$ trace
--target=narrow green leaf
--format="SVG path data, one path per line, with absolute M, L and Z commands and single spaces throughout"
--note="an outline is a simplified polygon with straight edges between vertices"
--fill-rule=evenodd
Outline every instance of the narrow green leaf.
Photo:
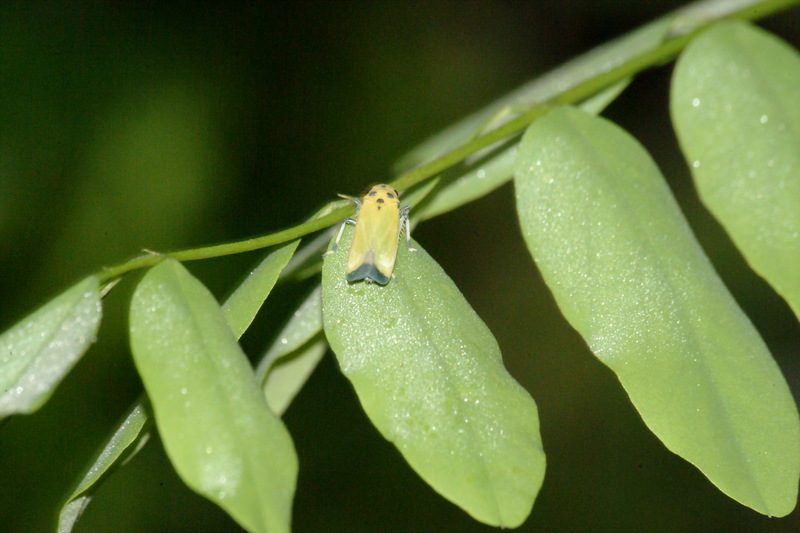
M 511 179 L 516 158 L 518 140 L 516 138 L 483 151 L 447 172 L 446 176 L 430 195 L 413 213 L 415 220 L 425 220 L 453 210 L 488 194 Z M 595 114 L 599 113 L 617 97 L 628 84 L 628 79 L 609 88 L 581 104 L 580 108 Z
M 410 207 L 415 211 L 417 211 L 420 205 L 424 203 L 428 196 L 435 191 L 441 180 L 440 176 L 436 176 L 417 185 L 407 190 L 401 191 L 401 205 Z
M 417 221 L 426 220 L 450 211 L 488 194 L 510 180 L 513 174 L 513 165 L 516 157 L 518 138 L 498 146 L 492 147 L 492 151 L 470 159 L 446 172 L 441 182 L 428 197 L 411 213 Z
M 62 379 L 71 369 L 94 341 L 102 314 L 98 278 L 90 276 L 61 294 L 5 332 L 0 337 L 0 418 L 13 414 L 26 414 L 34 412 L 46 402 Z
M 255 374 L 262 385 L 265 396 L 272 411 L 279 415 L 283 414 L 315 368 L 328 348 L 322 331 L 321 290 L 318 285 L 311 294 L 295 312 L 290 320 L 280 333 L 259 364 Z
M 726 229 L 753 269 L 766 279 L 800 317 L 800 55 L 788 45 L 764 31 L 743 22 L 731 22 L 714 26 L 689 45 L 678 61 L 672 81 L 671 112 L 680 144 L 691 169 L 702 201 Z
M 72 531 L 75 524 L 91 500 L 93 493 L 104 477 L 116 467 L 122 465 L 135 455 L 148 441 L 150 434 L 149 430 L 150 424 L 145 405 L 145 401 L 140 399 L 133 406 L 125 415 L 112 434 L 81 476 L 76 487 L 64 504 L 59 515 L 58 533 L 68 533 Z
M 395 270 L 396 278 L 384 286 L 360 282 L 351 285 L 345 281 L 346 243 L 324 260 L 322 288 L 323 318 L 326 336 L 338 359 L 342 370 L 352 383 L 367 415 L 385 438 L 394 443 L 408 462 L 434 489 L 480 521 L 497 526 L 514 527 L 522 523 L 529 513 L 544 476 L 545 460 L 540 437 L 537 409 L 532 397 L 506 372 L 494 337 L 436 262 L 415 242 L 418 252 L 411 252 L 401 245 Z M 342 242 L 349 243 L 353 230 L 348 226 Z
M 789 387 L 757 332 L 728 292 L 697 243 L 654 162 L 635 140 L 612 123 L 569 108 L 558 108 L 530 126 L 521 143 L 515 179 L 519 215 L 526 242 L 566 318 L 584 338 L 596 356 L 615 372 L 645 422 L 669 449 L 697 466 L 711 481 L 732 498 L 766 515 L 786 516 L 795 506 L 800 468 L 800 421 Z
M 249 326 L 274 286 L 281 272 L 292 257 L 300 241 L 296 240 L 279 247 L 267 255 L 261 262 L 245 279 L 222 305 L 222 310 L 237 340 L 244 333 Z
M 290 436 L 281 422 L 269 409 L 246 357 L 236 342 L 229 325 L 212 295 L 175 260 L 168 259 L 151 269 L 144 277 L 134 293 L 130 314 L 130 335 L 134 359 L 152 404 L 157 425 L 166 450 L 179 475 L 189 487 L 219 505 L 248 531 L 289 532 L 292 499 L 297 472 L 297 459 Z

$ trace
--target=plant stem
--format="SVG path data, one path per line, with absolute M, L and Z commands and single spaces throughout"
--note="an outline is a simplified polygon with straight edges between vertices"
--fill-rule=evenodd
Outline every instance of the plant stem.
M 620 65 L 592 78 L 566 89 L 548 101 L 532 106 L 531 109 L 497 128 L 486 133 L 424 165 L 407 173 L 390 184 L 398 190 L 406 189 L 453 166 L 474 153 L 501 140 L 508 138 L 521 132 L 534 121 L 545 113 L 549 106 L 556 104 L 576 104 L 625 79 L 646 69 L 660 65 L 673 58 L 698 34 L 720 18 L 709 18 L 701 22 L 690 32 L 667 39 L 657 47 L 632 58 Z M 799 4 L 800 0 L 767 0 L 731 14 L 728 18 L 749 19 L 761 18 L 792 5 Z
M 148 252 L 126 262 L 103 270 L 97 274 L 101 283 L 117 278 L 130 271 L 155 265 L 162 260 L 167 257 L 182 261 L 188 261 L 218 257 L 251 251 L 290 241 L 330 226 L 352 214 L 354 210 L 353 206 L 335 208 L 327 213 L 302 224 L 280 231 L 263 236 L 235 242 L 160 254 L 155 252 Z M 323 212 L 328 210 L 327 205 Z
M 566 89 L 549 100 L 535 105 L 523 114 L 447 153 L 407 173 L 391 183 L 392 187 L 403 190 L 430 178 L 455 165 L 471 155 L 486 147 L 519 134 L 534 121 L 545 113 L 550 106 L 558 104 L 576 104 L 619 82 L 644 70 L 664 63 L 672 59 L 699 33 L 713 23 L 723 18 L 759 19 L 797 4 L 800 0 L 763 0 L 720 15 L 709 13 L 704 19 L 699 15 L 690 22 L 695 23 L 691 32 L 667 38 L 656 47 L 630 59 L 622 64 L 594 77 Z M 341 221 L 352 214 L 353 206 L 335 208 L 338 201 L 329 204 L 313 219 L 293 227 L 263 236 L 230 243 L 178 251 L 164 254 L 148 253 L 118 265 L 104 269 L 97 274 L 102 282 L 113 280 L 132 270 L 152 266 L 167 256 L 182 261 L 213 258 L 250 251 L 290 241 L 327 227 Z M 687 6 L 703 13 L 704 2 L 698 2 Z

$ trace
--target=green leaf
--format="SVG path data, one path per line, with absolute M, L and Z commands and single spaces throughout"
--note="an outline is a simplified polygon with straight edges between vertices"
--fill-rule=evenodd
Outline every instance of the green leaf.
M 255 374 L 263 386 L 264 393 L 271 410 L 279 415 L 283 414 L 318 364 L 328 347 L 322 332 L 321 290 L 318 285 L 311 294 L 295 312 L 290 320 L 280 333 L 259 364 Z
M 392 441 L 415 471 L 438 492 L 484 523 L 515 528 L 527 518 L 543 479 L 545 467 L 536 406 L 532 398 L 505 370 L 496 340 L 441 268 L 416 242 L 417 253 L 400 246 L 394 278 L 385 286 L 361 282 L 349 285 L 345 280 L 346 244 L 324 260 L 322 290 L 324 331 L 345 375 L 350 379 L 369 418 L 386 439 Z M 350 242 L 353 228 L 347 227 L 343 243 Z
M 515 178 L 518 210 L 525 241 L 564 315 L 586 341 L 596 356 L 614 371 L 647 425 L 672 451 L 694 464 L 726 494 L 763 514 L 786 516 L 795 506 L 800 468 L 800 420 L 789 388 L 762 340 L 722 283 L 696 241 L 654 162 L 637 142 L 617 126 L 574 109 L 558 107 L 531 126 L 522 140 Z
M 412 210 L 413 217 L 417 220 L 426 220 L 455 209 L 488 194 L 510 180 L 513 174 L 513 166 L 516 156 L 518 139 L 514 139 L 492 148 L 489 152 L 478 155 L 447 171 L 441 182 L 428 197 Z
M 222 305 L 222 310 L 237 340 L 244 333 L 249 326 L 274 286 L 281 272 L 292 257 L 300 241 L 296 240 L 279 247 L 267 255 L 264 259 L 245 279 Z
M 766 279 L 800 317 L 800 57 L 796 50 L 764 31 L 742 22 L 730 22 L 712 27 L 690 44 L 678 61 L 672 81 L 671 112 L 681 146 L 692 172 L 702 201 L 726 229 L 753 269 Z
M 59 518 L 59 533 L 65 533 L 71 531 L 90 501 L 94 492 L 107 475 L 126 462 L 145 445 L 149 438 L 150 417 L 145 407 L 146 399 L 137 401 L 126 416 L 118 423 L 111 437 L 101 448 L 80 479 L 75 490 L 69 497 L 62 508 Z M 291 257 L 299 241 L 295 241 L 277 249 L 266 257 L 237 288 L 223 305 L 223 314 L 237 337 L 241 335 L 249 325 L 273 287 L 278 276 Z M 321 303 L 316 308 L 320 315 L 318 332 L 321 332 Z M 280 413 L 287 407 L 297 390 L 282 406 Z M 268 401 L 271 394 L 267 394 Z
M 132 458 L 148 442 L 150 424 L 144 400 L 138 400 L 123 418 L 97 455 L 90 463 L 79 480 L 75 489 L 63 505 L 59 516 L 58 533 L 67 533 L 73 530 L 75 524 L 91 500 L 94 491 L 107 474 L 111 472 L 115 467 L 120 466 Z
M 132 352 L 152 405 L 157 425 L 167 453 L 178 473 L 189 487 L 219 505 L 248 531 L 289 532 L 292 499 L 297 472 L 297 459 L 290 436 L 281 422 L 269 409 L 246 357 L 238 345 L 224 316 L 210 292 L 175 260 L 168 259 L 153 268 L 143 277 L 134 294 L 130 312 L 130 329 Z
M 13 414 L 26 414 L 34 412 L 46 402 L 62 379 L 72 368 L 95 340 L 102 314 L 98 278 L 90 276 L 55 298 L 11 328 L 0 336 L 0 418 Z

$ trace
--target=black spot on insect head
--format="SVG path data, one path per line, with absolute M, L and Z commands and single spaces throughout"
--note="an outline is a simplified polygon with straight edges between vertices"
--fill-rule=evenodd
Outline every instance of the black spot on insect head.
M 376 201 L 376 203 L 383 204 L 385 202 L 383 198 L 378 198 Z
M 378 192 L 373 190 L 368 193 L 368 196 L 375 196 L 377 193 Z

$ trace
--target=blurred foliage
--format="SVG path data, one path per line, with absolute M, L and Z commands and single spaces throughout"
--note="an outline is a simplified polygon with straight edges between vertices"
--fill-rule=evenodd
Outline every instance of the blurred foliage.
M 98 267 L 119 262 L 143 249 L 170 250 L 258 235 L 296 223 L 338 192 L 355 194 L 367 184 L 386 180 L 394 159 L 428 135 L 549 68 L 680 5 L 672 1 L 425 2 L 145 3 L 62 1 L 49 2 L 4 1 L 0 10 L 0 283 L 2 329 Z M 800 531 L 800 510 L 781 520 L 767 519 L 721 495 L 697 470 L 670 453 L 646 429 L 610 372 L 594 359 L 560 315 L 525 251 L 515 220 L 511 187 L 506 186 L 484 199 L 416 228 L 416 237 L 448 273 L 497 338 L 509 370 L 533 395 L 539 407 L 549 471 L 532 515 L 519 531 Z M 301 468 L 293 518 L 296 531 L 491 531 L 430 490 L 368 423 L 348 385 L 328 355 L 283 417 L 297 445 Z M 0 524 L 5 532 L 41 532 L 53 527 L 58 504 L 110 427 L 141 392 L 123 331 L 134 274 L 107 298 L 99 340 L 38 414 L 7 420 L 0 439 Z M 640 75 L 607 114 L 637 137 L 658 161 L 699 239 L 732 292 L 761 333 L 799 397 L 800 359 L 796 351 L 800 328 L 785 303 L 749 269 L 722 230 L 698 202 L 670 127 L 666 101 L 671 66 Z M 76 530 L 82 531 L 194 531 L 238 531 L 232 519 L 179 483 L 156 438 L 144 451 L 103 485 Z M 280 288 L 242 342 L 251 359 L 259 356 L 308 289 L 307 285 Z M 254 254 L 187 265 L 220 298 L 259 257 Z M 798 47 L 800 14 L 795 8 L 760 23 Z

